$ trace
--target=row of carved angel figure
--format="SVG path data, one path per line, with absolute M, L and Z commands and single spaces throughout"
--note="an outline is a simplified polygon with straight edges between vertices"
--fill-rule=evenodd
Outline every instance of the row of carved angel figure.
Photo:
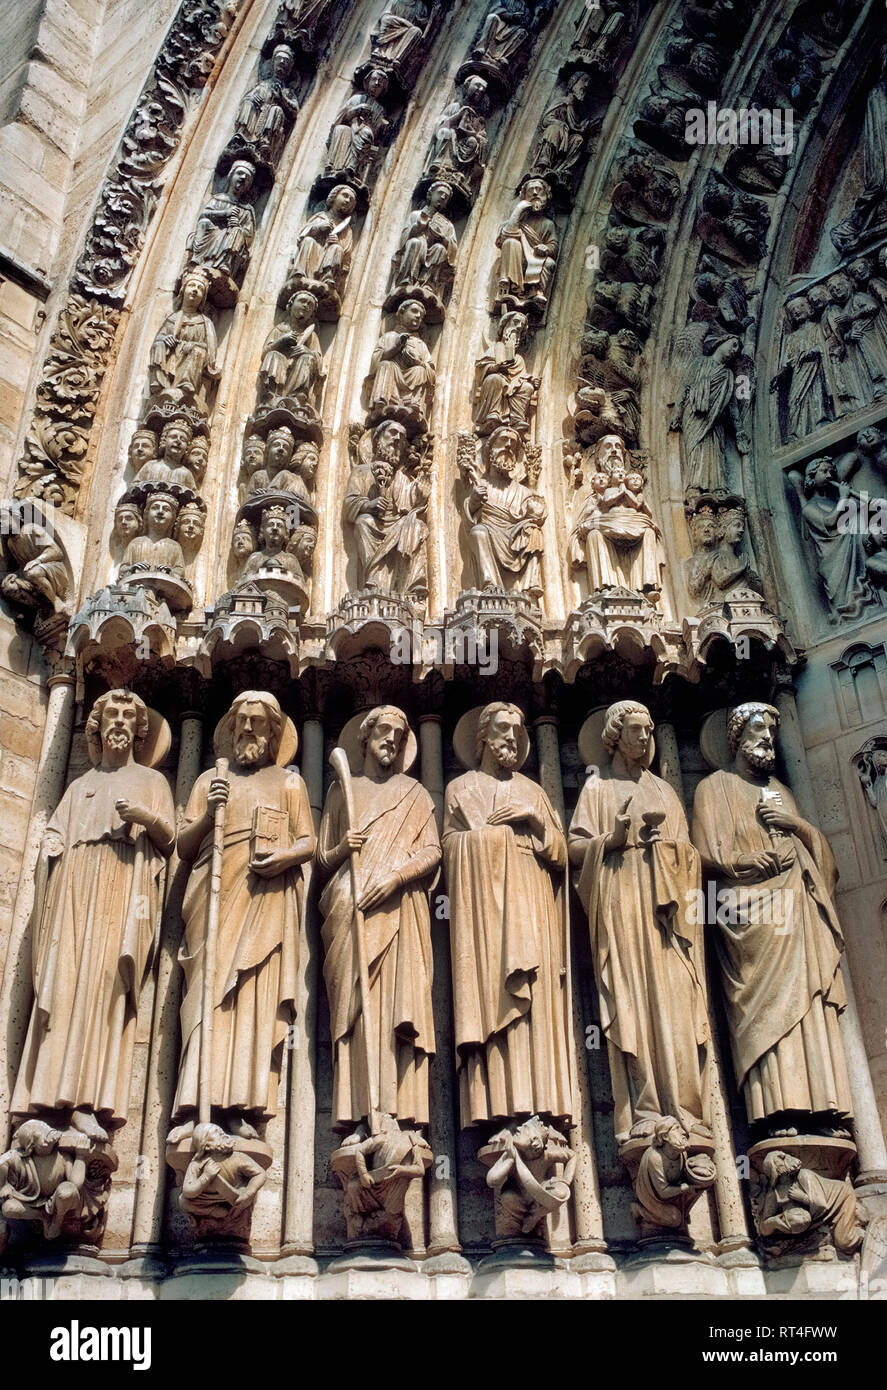
M 713 1142 L 710 1107 L 712 1044 L 705 976 L 703 871 L 717 886 L 717 910 L 709 925 L 720 969 L 735 1069 L 762 1179 L 757 1230 L 772 1249 L 825 1238 L 850 1254 L 863 1239 L 847 1170 L 853 1158 L 850 1090 L 840 1031 L 842 938 L 832 899 L 836 874 L 830 847 L 774 774 L 779 713 L 755 701 L 709 717 L 701 742 L 716 770 L 697 786 L 691 832 L 678 791 L 653 771 L 654 723 L 644 704 L 626 699 L 588 716 L 578 741 L 589 772 L 568 830 L 543 787 L 520 771 L 531 746 L 520 708 L 502 700 L 464 714 L 453 733 L 454 751 L 466 770 L 446 786 L 441 835 L 430 793 L 409 774 L 418 748 L 404 712 L 388 704 L 352 718 L 340 734 L 318 835 L 305 784 L 295 764 L 297 732 L 271 693 L 242 691 L 215 730 L 216 766 L 198 776 L 177 831 L 168 780 L 156 769 L 170 743 L 164 721 L 128 690 L 118 688 L 97 699 L 85 728 L 93 767 L 70 784 L 43 837 L 34 911 L 35 998 L 11 1103 L 16 1132 L 0 1163 L 0 1239 L 29 1222 L 47 1238 L 101 1237 L 118 1131 L 129 1115 L 139 997 L 163 908 L 163 864 L 175 848 L 190 873 L 183 903 L 181 1047 L 167 1148 L 183 1207 L 203 1236 L 248 1236 L 251 1206 L 273 1160 L 265 1128 L 275 1114 L 285 1040 L 293 1024 L 308 861 L 316 864 L 333 1056 L 332 1128 L 341 1138 L 331 1163 L 342 1184 L 348 1237 L 399 1241 L 407 1186 L 429 1166 L 429 1074 L 435 1048 L 429 893 L 443 864 L 452 958 L 455 1055 L 461 1125 L 479 1135 L 500 1239 L 543 1242 L 546 1218 L 567 1201 L 576 1164 L 594 1157 L 570 1149 L 566 1135 L 576 1113 L 577 1049 L 571 1002 L 569 874 L 587 917 L 612 1083 L 616 1144 L 633 1183 L 640 1234 L 687 1241 L 689 1210 L 732 1156 Z

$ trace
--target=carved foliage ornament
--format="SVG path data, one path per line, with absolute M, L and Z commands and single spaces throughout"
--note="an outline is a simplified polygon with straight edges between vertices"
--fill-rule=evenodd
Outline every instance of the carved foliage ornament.
M 94 412 L 119 319 L 119 309 L 110 306 L 121 303 L 160 193 L 156 181 L 177 145 L 184 119 L 196 93 L 204 87 L 239 6 L 239 0 L 183 0 L 119 147 L 116 163 L 102 188 L 99 205 L 72 280 L 72 292 L 61 312 L 47 355 L 45 373 L 37 394 L 37 407 L 21 465 L 17 495 L 30 493 L 60 504 L 67 513 L 73 511 Z

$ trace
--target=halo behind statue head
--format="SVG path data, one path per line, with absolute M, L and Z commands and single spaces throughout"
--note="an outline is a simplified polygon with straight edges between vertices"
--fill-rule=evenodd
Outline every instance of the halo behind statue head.
M 453 747 L 462 766 L 469 770 L 477 769 L 480 764 L 476 749 L 477 731 L 481 716 L 488 705 L 474 707 L 460 718 L 453 735 Z M 519 770 L 525 763 L 530 751 L 529 736 L 523 721 L 517 731 L 518 756 L 514 771 Z M 510 702 L 489 702 L 502 705 Z
M 389 706 L 377 706 L 372 710 L 353 716 L 344 726 L 338 739 L 338 745 L 344 749 L 353 775 L 359 775 L 363 772 L 364 758 L 364 748 L 361 743 L 360 732 L 365 720 L 372 714 Z M 407 734 L 399 750 L 394 765 L 395 772 L 408 772 L 415 762 L 418 754 L 418 747 L 415 735 L 407 723 Z M 393 710 L 398 707 L 390 706 Z
M 699 739 L 700 750 L 708 766 L 716 771 L 729 768 L 733 761 L 730 753 L 728 732 L 729 710 L 725 707 L 714 710 L 704 720 L 701 727 Z
M 602 767 L 611 761 L 613 757 L 603 741 L 603 733 L 607 714 L 613 703 L 623 702 L 613 702 L 608 705 L 599 707 L 589 714 L 580 729 L 578 737 L 578 748 L 585 767 Z M 652 765 L 655 754 L 655 739 L 652 735 L 649 742 L 646 764 L 648 768 Z
M 282 722 L 279 746 L 274 761 L 277 766 L 285 766 L 291 763 L 295 757 L 298 749 L 298 736 L 294 722 L 281 710 Z M 230 761 L 235 761 L 233 734 L 229 709 L 218 723 L 214 732 L 213 744 L 216 757 L 224 757 Z M 279 709 L 279 703 L 273 695 L 263 691 L 243 692 L 235 698 L 239 700 L 246 694 L 250 694 L 257 700 L 271 703 Z
M 124 694 L 139 704 L 147 715 L 147 731 L 136 742 L 133 752 L 134 761 L 146 767 L 155 768 L 164 760 L 171 746 L 171 731 L 168 722 L 155 710 L 146 705 L 134 692 L 122 688 L 99 697 L 95 703 L 86 724 L 86 735 L 88 752 L 92 765 L 100 765 L 102 753 L 100 740 L 96 738 L 97 731 L 94 727 L 94 717 L 98 717 L 108 694 Z

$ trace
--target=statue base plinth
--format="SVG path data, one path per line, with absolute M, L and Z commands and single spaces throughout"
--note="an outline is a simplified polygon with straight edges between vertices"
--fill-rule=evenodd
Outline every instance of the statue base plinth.
M 336 1273 L 346 1271 L 378 1271 L 382 1269 L 389 1269 L 413 1272 L 418 1270 L 418 1264 L 406 1255 L 399 1244 L 392 1240 L 354 1238 L 345 1242 L 345 1254 L 332 1261 L 327 1268 L 327 1273 Z
M 800 1134 L 795 1136 L 779 1136 L 760 1141 L 749 1148 L 748 1157 L 756 1172 L 762 1173 L 764 1160 L 772 1152 L 783 1152 L 800 1160 L 803 1167 L 811 1169 L 822 1176 L 840 1180 L 846 1176 L 857 1153 L 855 1142 L 849 1139 Z
M 496 1237 L 491 1242 L 491 1254 L 483 1258 L 478 1266 L 478 1273 L 486 1273 L 505 1268 L 514 1268 L 553 1269 L 555 1265 L 555 1258 L 543 1241 L 535 1241 L 521 1237 Z

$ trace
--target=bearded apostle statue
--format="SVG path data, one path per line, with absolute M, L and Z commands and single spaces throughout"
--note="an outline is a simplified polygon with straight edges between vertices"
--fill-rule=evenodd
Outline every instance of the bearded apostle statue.
M 603 1030 L 606 1035 L 613 1091 L 616 1140 L 634 1181 L 642 1228 L 681 1230 L 691 1203 L 681 1201 L 678 1220 L 663 1220 L 663 1197 L 678 1181 L 697 1186 L 697 1197 L 714 1179 L 707 1087 L 709 1032 L 704 977 L 702 932 L 693 911 L 700 882 L 700 857 L 691 842 L 684 809 L 671 785 L 648 770 L 653 754 L 653 722 L 647 707 L 635 701 L 622 701 L 588 718 L 580 736 L 580 754 L 594 769 L 583 787 L 569 830 L 569 855 L 578 873 L 578 894 L 588 915 Z M 669 1160 L 657 1183 L 652 1180 L 664 1157 Z M 657 1153 L 643 1162 L 645 1150 L 654 1145 Z
M 13 1116 L 50 1121 L 54 1138 L 43 1137 L 21 1150 L 51 1156 L 60 1181 L 70 1181 L 70 1163 L 57 1158 L 60 1153 L 105 1169 L 107 1181 L 116 1165 L 109 1139 L 127 1120 L 139 994 L 147 971 L 161 911 L 165 865 L 174 845 L 174 807 L 167 780 L 151 765 L 161 760 L 170 743 L 167 724 L 128 689 L 115 689 L 98 698 L 86 724 L 86 739 L 93 767 L 71 783 L 48 824 L 38 862 L 32 923 L 34 1002 L 10 1108 Z M 47 1235 L 82 1233 L 85 1220 L 93 1234 L 108 1191 L 92 1190 L 97 1203 L 68 1201 L 54 1189 L 41 1192 L 41 1209 L 59 1214 L 59 1221 L 43 1223 Z
M 256 1143 L 257 1129 L 275 1114 L 283 1045 L 294 1012 L 303 896 L 303 866 L 315 850 L 315 834 L 305 782 L 291 763 L 297 748 L 296 730 L 269 692 L 248 690 L 239 694 L 215 731 L 216 754 L 231 759 L 225 776 L 217 769 L 204 772 L 193 786 L 178 839 L 178 856 L 192 866 L 183 902 L 184 936 L 179 955 L 186 983 L 181 1011 L 182 1050 L 173 1115 L 179 1126 L 168 1139 L 167 1157 L 180 1176 L 208 1137 L 193 1128 L 199 1111 L 202 1125 L 215 1120 L 231 1135 L 246 1142 L 242 1152 L 270 1163 L 270 1150 Z M 205 982 L 209 911 L 213 894 L 219 894 L 214 978 Z M 213 883 L 214 825 L 219 807 L 225 807 L 218 884 Z M 201 1095 L 201 1049 L 209 1053 L 208 1095 Z M 204 1016 L 204 999 L 211 999 L 211 1017 Z
M 567 976 L 566 840 L 559 819 L 543 789 L 518 771 L 530 749 L 522 713 L 514 704 L 495 702 L 462 717 L 454 736 L 454 748 L 467 771 L 447 786 L 442 840 L 450 906 L 457 1065 L 463 1127 L 533 1116 L 566 1121 L 573 1110 L 568 1042 L 570 1025 Z
M 827 839 L 800 815 L 790 790 L 773 775 L 779 714 L 770 704 L 749 702 L 733 709 L 727 722 L 724 765 L 699 784 L 694 801 L 693 838 L 706 868 L 722 889 L 714 930 L 737 1082 L 744 1097 L 749 1122 L 770 1138 L 803 1133 L 845 1138 L 852 1104 L 838 1017 L 846 1004 L 840 966 L 843 938 L 832 900 L 837 871 Z

